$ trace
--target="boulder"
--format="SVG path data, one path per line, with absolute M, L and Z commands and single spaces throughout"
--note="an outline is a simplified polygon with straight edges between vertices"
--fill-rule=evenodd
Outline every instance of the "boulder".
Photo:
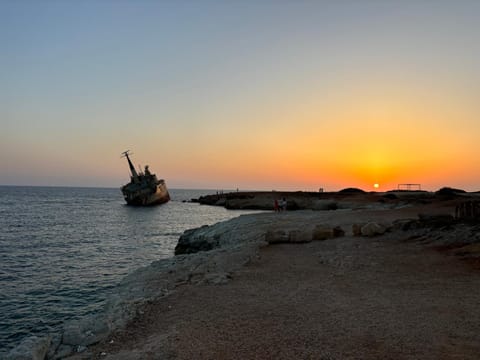
M 361 236 L 362 234 L 361 230 L 365 223 L 354 223 L 356 224 L 352 224 L 352 232 L 353 236 Z
M 272 230 L 267 232 L 265 235 L 265 241 L 270 244 L 283 243 L 306 243 L 312 241 L 312 234 L 310 231 L 300 230 L 292 230 L 287 232 L 284 230 Z
M 79 320 L 73 320 L 65 324 L 62 340 L 62 344 L 74 346 L 88 346 L 96 343 L 104 339 L 107 335 L 109 331 L 108 325 L 103 318 L 93 316 L 87 316 Z
M 381 235 L 385 233 L 387 229 L 387 227 L 381 224 L 374 222 L 369 222 L 361 227 L 361 235 L 366 236 L 373 237 L 371 236 Z
M 207 233 L 210 229 L 209 225 L 205 225 L 200 228 L 187 230 L 181 235 L 175 248 L 175 255 L 196 253 L 200 251 L 208 251 L 218 246 L 218 242 L 220 235 L 216 234 L 212 236 Z
M 41 337 L 31 336 L 26 338 L 16 347 L 9 352 L 6 356 L 6 360 L 43 360 L 48 352 L 51 342 L 51 336 Z
M 291 232 L 290 230 L 288 237 L 288 241 L 291 243 L 304 243 L 311 242 L 312 240 L 312 234 L 310 231 L 300 230 L 292 230 Z
M 270 244 L 283 243 L 285 243 L 289 242 L 289 234 L 285 233 L 287 232 L 283 230 L 269 230 L 265 235 L 265 241 Z
M 314 229 L 312 233 L 312 239 L 315 240 L 324 240 L 328 239 L 333 238 L 333 228 L 319 225 L 317 225 Z
M 343 236 L 345 235 L 345 233 L 341 227 L 337 226 L 338 227 L 333 227 L 322 225 L 318 225 L 313 229 L 312 236 L 312 240 L 325 240 Z

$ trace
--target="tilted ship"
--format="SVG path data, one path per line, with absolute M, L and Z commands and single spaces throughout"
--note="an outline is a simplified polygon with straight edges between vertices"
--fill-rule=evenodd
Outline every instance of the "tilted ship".
M 121 190 L 128 205 L 144 206 L 148 206 L 162 204 L 167 202 L 171 199 L 165 183 L 163 179 L 158 180 L 155 174 L 152 174 L 149 170 L 148 164 L 145 168 L 144 172 L 137 172 L 129 157 L 129 152 L 128 150 L 122 153 L 124 158 L 125 156 L 128 162 L 131 174 L 131 179 L 129 183 L 121 187 Z

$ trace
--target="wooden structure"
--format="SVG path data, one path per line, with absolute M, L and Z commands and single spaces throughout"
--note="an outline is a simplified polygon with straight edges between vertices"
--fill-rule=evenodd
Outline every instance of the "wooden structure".
M 403 184 L 398 184 L 397 188 L 398 190 L 417 191 L 421 190 L 421 184 L 410 183 L 407 183 Z
M 455 218 L 458 219 L 480 219 L 480 201 L 466 201 L 457 205 L 455 209 Z

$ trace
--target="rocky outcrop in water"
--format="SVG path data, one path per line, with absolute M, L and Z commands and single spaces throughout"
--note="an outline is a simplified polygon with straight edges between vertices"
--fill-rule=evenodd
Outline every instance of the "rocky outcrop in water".
M 175 255 L 196 253 L 200 251 L 208 251 L 214 248 L 219 246 L 219 242 L 220 236 L 217 234 L 213 234 L 210 238 L 208 235 L 209 227 L 206 225 L 198 229 L 193 229 L 185 231 L 180 237 L 177 244 L 175 248 Z
M 338 208 L 338 203 L 334 200 L 330 199 L 328 193 L 304 192 L 279 192 L 274 191 L 270 192 L 236 192 L 203 196 L 198 199 L 192 200 L 201 204 L 208 205 L 222 206 L 228 209 L 272 210 L 273 210 L 275 200 L 279 200 L 285 198 L 287 202 L 287 210 L 303 210 L 307 209 L 322 210 L 334 210 Z
M 287 202 L 287 210 L 327 210 L 369 208 L 381 208 L 386 209 L 399 207 L 414 203 L 426 204 L 434 201 L 438 197 L 446 200 L 445 196 L 425 191 L 392 191 L 385 193 L 367 193 L 362 190 L 353 188 L 348 188 L 338 192 L 281 192 L 273 191 L 267 192 L 263 191 L 255 192 L 238 192 L 222 193 L 203 196 L 198 199 L 194 199 L 191 201 L 206 205 L 222 206 L 228 209 L 273 210 L 275 200 L 279 200 L 285 198 Z M 462 196 L 463 194 L 455 193 L 455 196 Z

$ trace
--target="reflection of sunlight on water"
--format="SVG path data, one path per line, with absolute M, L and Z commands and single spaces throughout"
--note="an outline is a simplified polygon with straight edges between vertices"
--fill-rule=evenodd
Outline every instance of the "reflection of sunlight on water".
M 196 203 L 182 202 L 213 192 L 209 191 L 170 190 L 173 200 L 161 206 L 145 208 L 138 208 L 126 206 L 118 189 L 92 189 L 0 187 L 0 226 L 3 231 L 0 241 L 0 280 L 2 308 L 0 315 L 0 348 L 8 349 L 26 335 L 52 331 L 66 320 L 97 311 L 101 308 L 105 298 L 125 275 L 156 260 L 172 256 L 178 238 L 185 230 L 226 220 L 250 211 L 230 211 L 223 208 L 200 205 Z

